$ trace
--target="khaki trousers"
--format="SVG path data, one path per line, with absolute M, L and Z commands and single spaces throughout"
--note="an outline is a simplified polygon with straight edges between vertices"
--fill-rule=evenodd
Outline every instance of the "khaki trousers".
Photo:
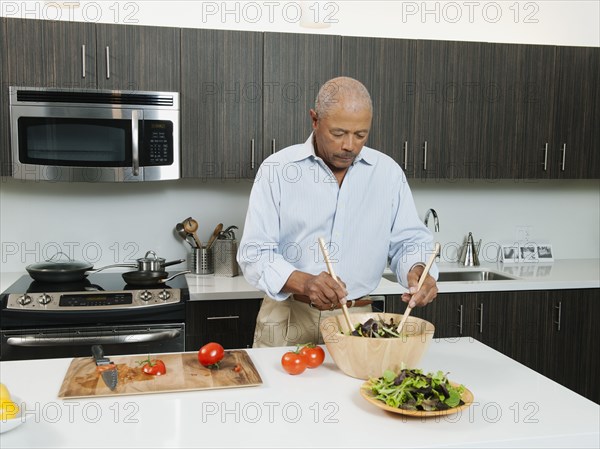
M 253 348 L 268 347 L 293 346 L 308 343 L 323 344 L 323 339 L 319 330 L 320 321 L 330 316 L 343 313 L 341 309 L 330 311 L 320 311 L 303 302 L 294 300 L 292 296 L 283 301 L 276 301 L 265 295 L 257 318 Z M 371 305 L 351 308 L 352 313 L 368 313 L 373 311 Z

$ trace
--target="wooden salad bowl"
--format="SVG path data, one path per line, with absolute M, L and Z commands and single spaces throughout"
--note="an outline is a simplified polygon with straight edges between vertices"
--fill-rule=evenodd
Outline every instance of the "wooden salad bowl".
M 330 354 L 338 367 L 346 374 L 352 377 L 366 380 L 372 377 L 380 377 L 386 369 L 397 372 L 403 368 L 419 368 L 420 360 L 427 350 L 433 337 L 435 328 L 433 324 L 420 318 L 409 316 L 405 324 L 401 337 L 393 338 L 373 338 L 348 335 L 348 329 L 343 314 L 327 317 L 321 322 L 320 327 L 324 342 Z M 398 324 L 404 315 L 388 313 L 361 313 L 359 314 L 350 314 L 351 320 L 354 325 L 365 322 L 370 318 L 377 320 L 383 320 L 388 324 L 392 318 Z

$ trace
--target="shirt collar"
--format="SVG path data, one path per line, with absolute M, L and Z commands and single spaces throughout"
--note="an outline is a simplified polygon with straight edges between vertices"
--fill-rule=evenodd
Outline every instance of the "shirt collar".
M 317 157 L 313 142 L 314 133 L 311 133 L 310 135 L 303 145 L 300 145 L 298 150 L 291 161 L 297 162 L 311 157 L 314 161 Z M 369 148 L 365 146 L 356 158 L 354 164 L 358 162 L 362 161 L 369 165 L 375 165 L 375 155 L 371 152 Z

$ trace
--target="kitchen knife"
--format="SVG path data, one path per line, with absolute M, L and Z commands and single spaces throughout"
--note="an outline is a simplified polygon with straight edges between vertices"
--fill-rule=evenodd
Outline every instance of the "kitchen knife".
M 104 357 L 103 349 L 101 345 L 93 345 L 91 349 L 96 363 L 97 369 L 101 374 L 103 380 L 106 385 L 112 390 L 116 388 L 118 381 L 118 371 L 116 365 L 107 358 Z

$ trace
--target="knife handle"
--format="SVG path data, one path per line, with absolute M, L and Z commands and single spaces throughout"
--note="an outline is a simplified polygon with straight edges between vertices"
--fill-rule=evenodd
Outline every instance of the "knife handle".
M 94 345 L 91 347 L 92 353 L 93 355 L 96 360 L 97 361 L 103 358 L 104 356 L 103 349 L 101 345 Z

